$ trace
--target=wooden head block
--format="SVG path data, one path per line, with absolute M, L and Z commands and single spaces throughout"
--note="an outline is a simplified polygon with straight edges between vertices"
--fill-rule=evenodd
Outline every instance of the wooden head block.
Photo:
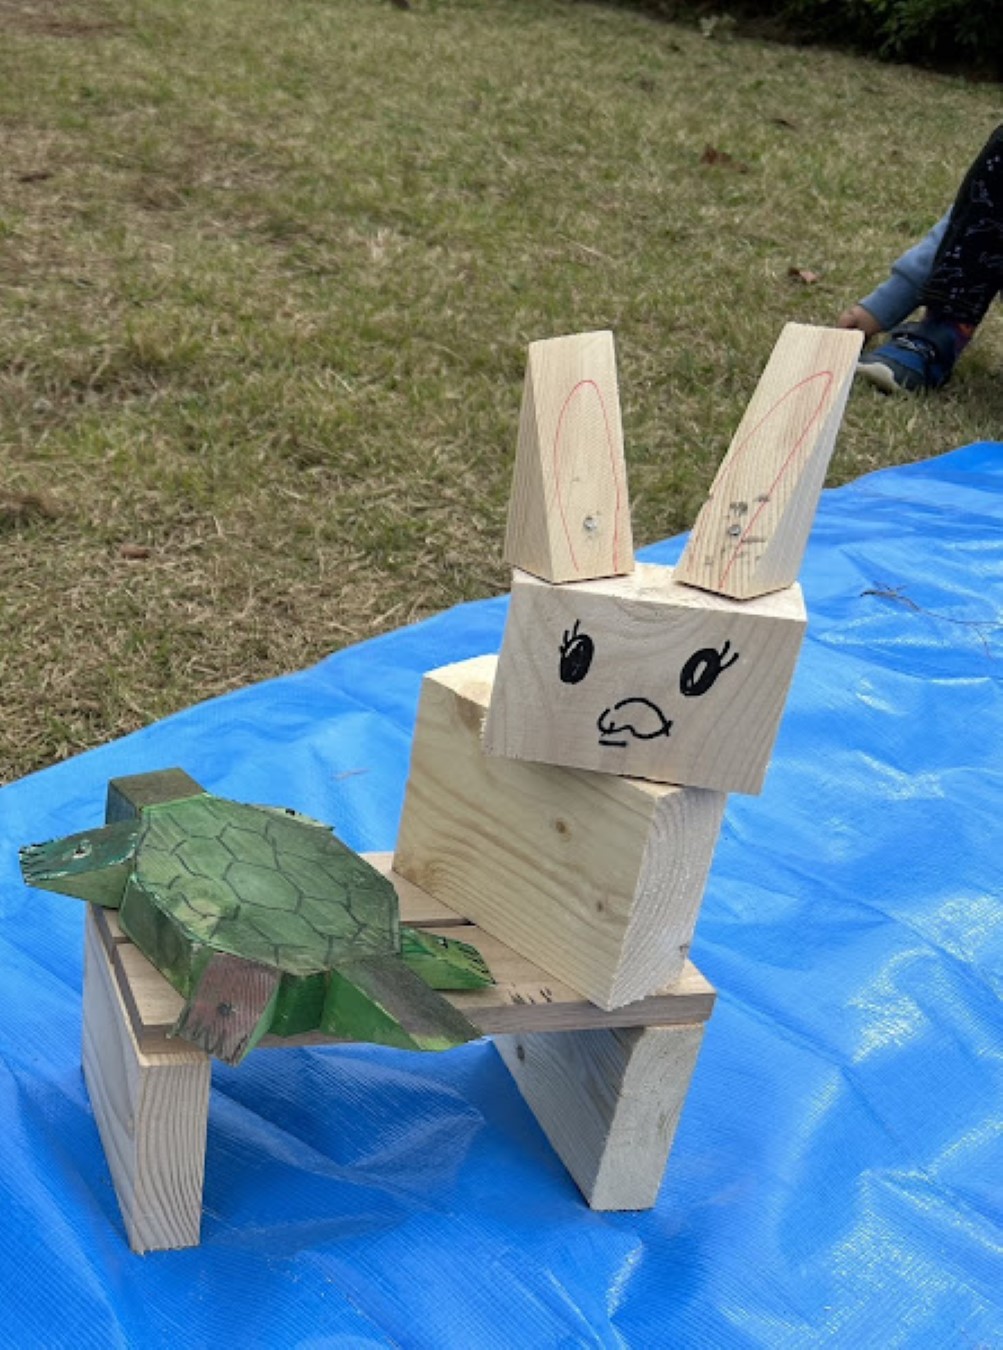
M 487 757 L 481 747 L 482 728 L 490 698 L 497 658 L 484 656 L 427 674 L 422 689 L 403 814 L 394 861 L 396 871 L 603 1008 L 612 1009 L 645 997 L 678 979 L 690 943 L 724 807 L 724 794 Z
M 786 588 L 796 579 L 852 381 L 862 341 L 860 332 L 788 323 L 783 330 L 693 528 L 690 540 L 676 570 L 676 580 L 736 599 L 749 598 Z
M 504 556 L 512 564 L 550 581 L 579 580 L 627 573 L 633 568 L 633 550 L 613 338 L 611 332 L 601 331 L 534 342 L 529 349 Z
M 640 563 L 630 577 L 554 586 L 519 572 L 514 575 L 509 613 L 483 740 L 490 755 L 648 778 L 660 782 L 752 794 L 761 789 L 807 620 L 799 587 L 751 601 L 735 602 L 676 583 L 671 568 Z

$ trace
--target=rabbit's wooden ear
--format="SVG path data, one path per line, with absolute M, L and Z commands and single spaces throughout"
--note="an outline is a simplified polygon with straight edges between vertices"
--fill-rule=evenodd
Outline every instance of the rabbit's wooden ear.
M 784 327 L 698 517 L 686 549 L 675 570 L 675 580 L 733 599 L 747 599 L 785 589 L 796 580 L 852 381 L 863 337 L 858 331 L 790 324 Z
M 631 573 L 634 559 L 613 336 L 606 330 L 533 342 L 529 347 L 504 556 L 514 566 L 550 582 L 580 581 Z

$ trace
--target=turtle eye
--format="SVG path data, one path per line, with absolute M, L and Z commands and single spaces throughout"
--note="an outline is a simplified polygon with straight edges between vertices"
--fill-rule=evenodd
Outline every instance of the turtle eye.
M 730 641 L 726 640 L 720 652 L 713 648 L 703 648 L 694 653 L 685 664 L 680 675 L 680 692 L 687 697 L 696 697 L 705 694 L 714 684 L 722 672 L 727 669 L 739 659 L 739 655 L 736 651 L 727 660 L 730 649 Z
M 559 673 L 561 681 L 568 684 L 577 684 L 585 678 L 591 666 L 595 650 L 594 643 L 590 636 L 580 630 L 580 621 L 576 620 L 571 632 L 565 631 L 560 646 L 560 658 Z

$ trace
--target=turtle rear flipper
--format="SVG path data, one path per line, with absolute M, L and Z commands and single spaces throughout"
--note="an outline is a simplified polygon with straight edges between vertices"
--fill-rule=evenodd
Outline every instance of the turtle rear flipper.
M 408 967 L 434 990 L 458 990 L 480 988 L 493 984 L 494 980 L 484 959 L 478 950 L 470 944 L 418 929 L 402 926 L 400 930 L 401 954 Z
M 22 848 L 18 853 L 23 880 L 30 886 L 74 897 L 109 908 L 119 908 L 127 880 L 132 871 L 140 828 L 138 821 L 129 820 Z
M 280 971 L 270 966 L 221 952 L 214 952 L 208 959 L 171 1033 L 182 1037 L 206 1052 L 235 1066 L 269 1029 L 275 1009 L 282 976 Z
M 415 1050 L 443 1050 L 477 1039 L 481 1034 L 473 1024 L 412 971 L 396 955 L 376 955 L 340 963 L 331 971 L 321 1024 L 323 1031 L 330 1035 Z

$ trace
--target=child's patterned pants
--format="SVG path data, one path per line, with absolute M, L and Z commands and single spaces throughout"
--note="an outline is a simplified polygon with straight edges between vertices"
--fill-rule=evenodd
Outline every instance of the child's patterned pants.
M 921 298 L 935 317 L 977 325 L 982 319 L 996 295 L 1003 289 L 1003 128 L 1002 124 L 992 135 L 969 169 L 958 194 L 929 278 L 921 293 Z

